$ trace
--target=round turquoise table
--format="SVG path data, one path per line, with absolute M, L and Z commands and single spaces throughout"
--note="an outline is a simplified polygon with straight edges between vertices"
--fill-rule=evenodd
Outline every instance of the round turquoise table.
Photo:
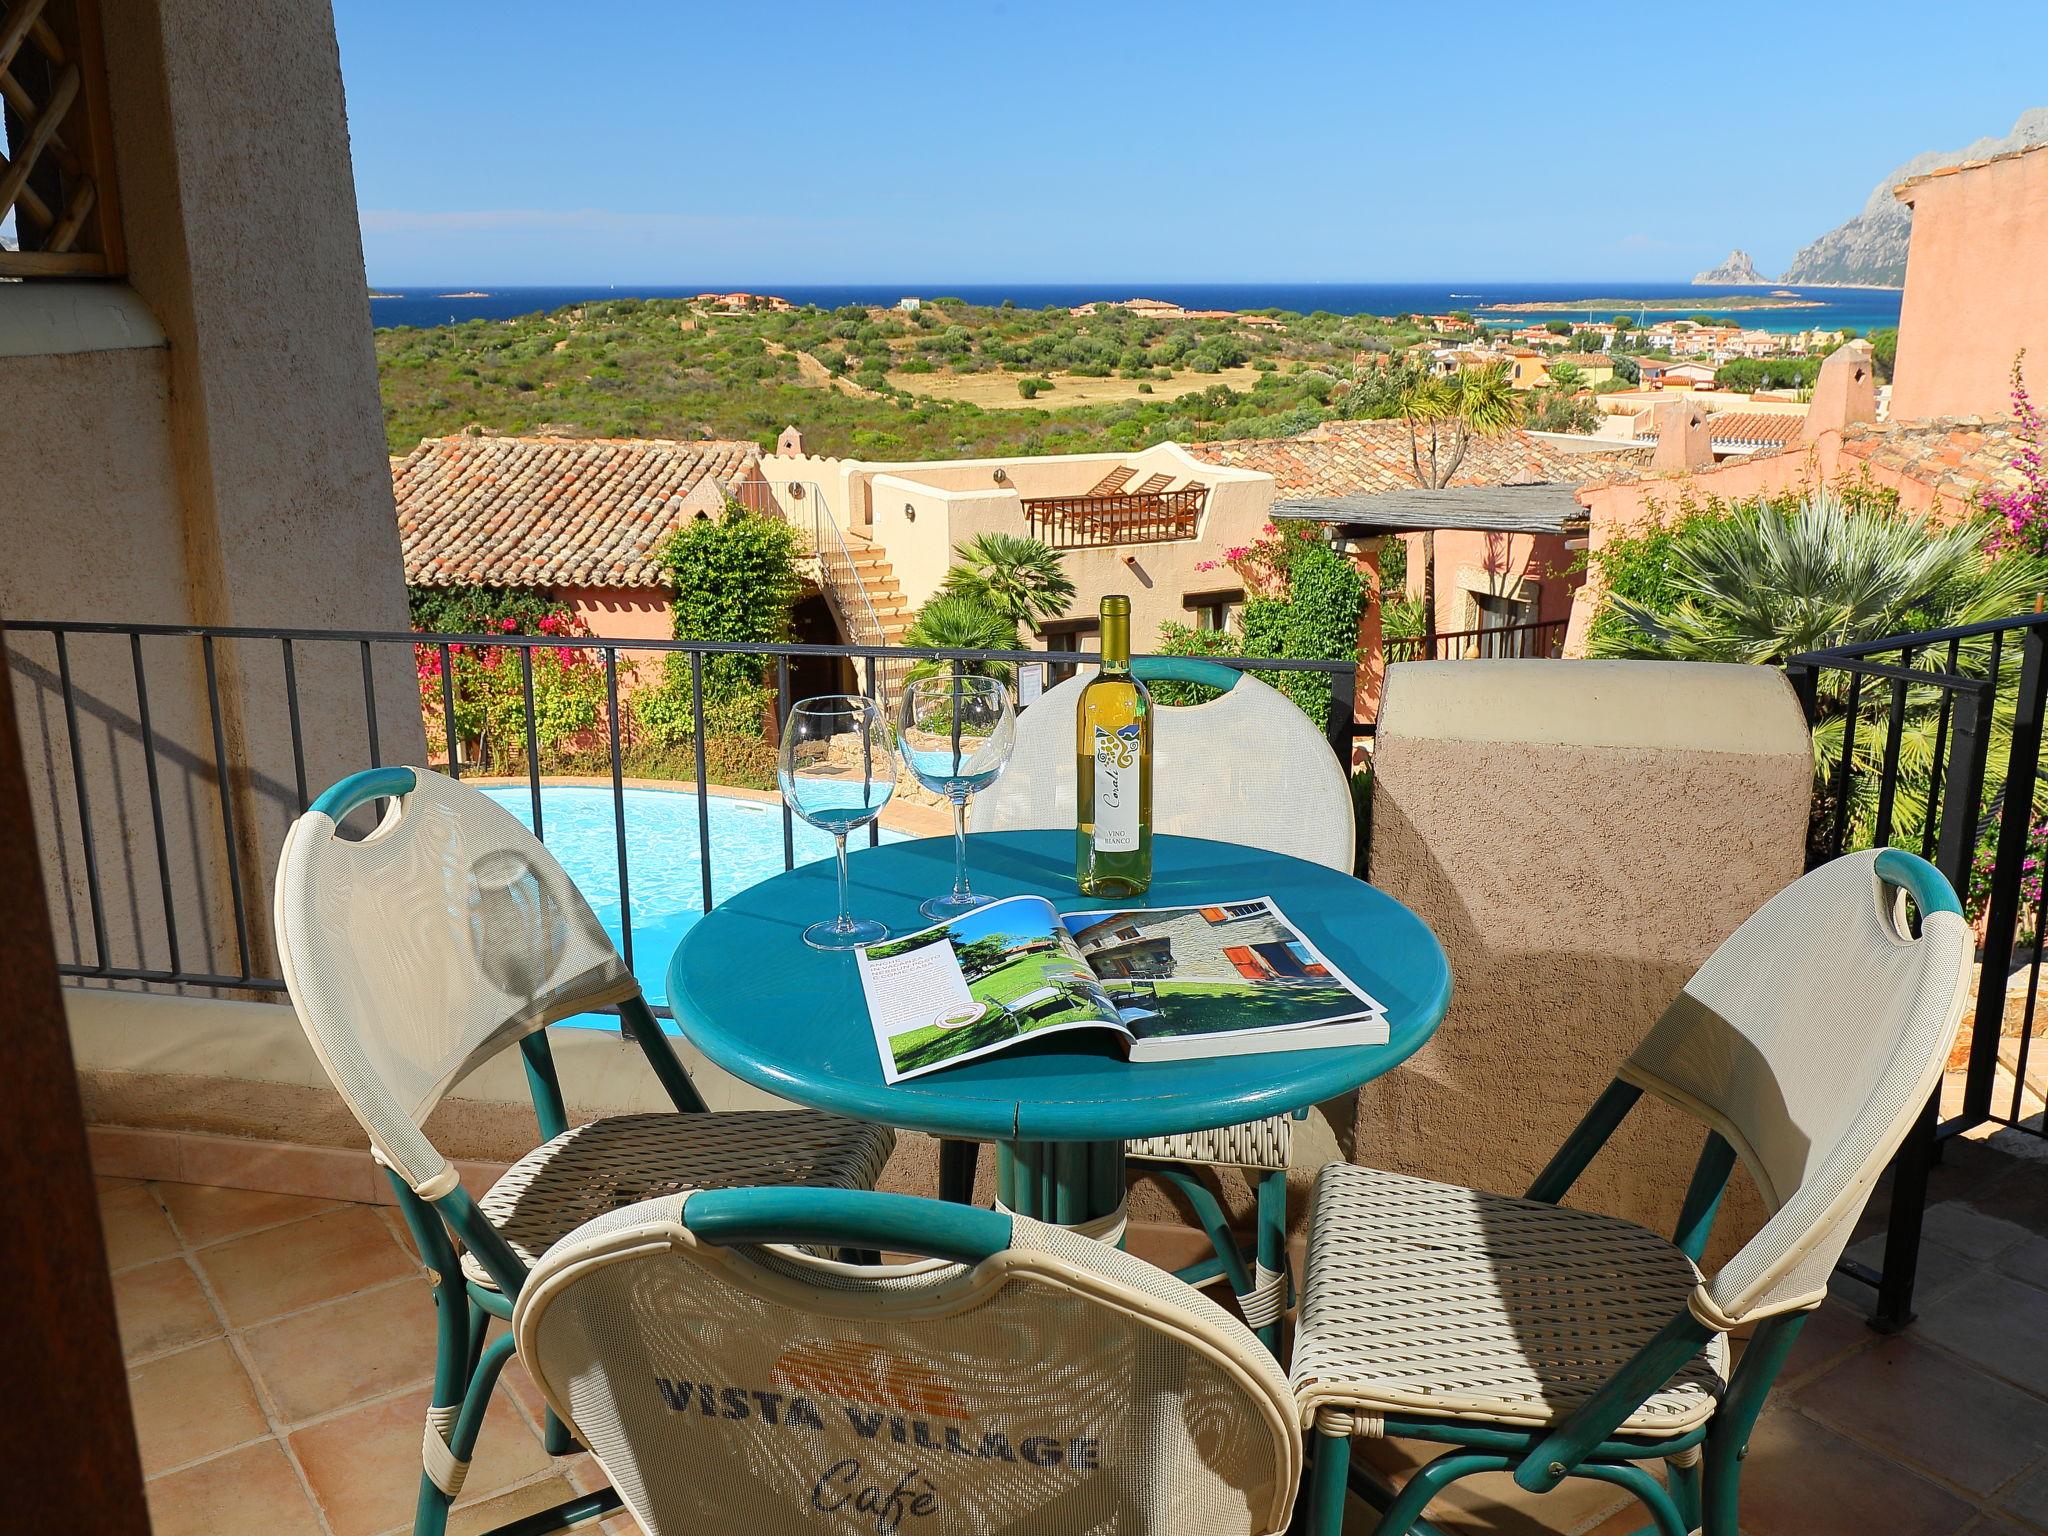
M 670 960 L 667 997 L 683 1034 L 713 1063 L 755 1086 L 793 1102 L 895 1127 L 998 1144 L 1001 1198 L 1018 1213 L 1076 1226 L 1112 1215 L 1124 1197 L 1123 1144 L 1130 1139 L 1203 1130 L 1303 1108 L 1354 1089 L 1404 1061 L 1430 1037 L 1447 1008 L 1452 987 L 1446 956 L 1428 926 L 1400 903 L 1369 885 L 1319 865 L 1233 844 L 1175 836 L 1154 838 L 1154 883 L 1145 899 L 1108 903 L 1081 896 L 1075 884 L 1072 831 L 975 833 L 968 844 L 973 887 L 988 896 L 1042 895 L 1063 912 L 1105 906 L 1180 906 L 1269 896 L 1331 962 L 1386 1006 L 1391 1037 L 1383 1046 L 1326 1048 L 1174 1062 L 1128 1063 L 1105 1032 L 1069 1032 L 894 1085 L 885 1084 L 852 954 L 812 951 L 799 937 L 805 926 L 836 909 L 835 870 L 830 859 L 791 870 L 734 895 L 693 925 Z M 855 851 L 849 862 L 852 910 L 902 935 L 930 925 L 917 904 L 951 885 L 952 839 L 934 838 Z

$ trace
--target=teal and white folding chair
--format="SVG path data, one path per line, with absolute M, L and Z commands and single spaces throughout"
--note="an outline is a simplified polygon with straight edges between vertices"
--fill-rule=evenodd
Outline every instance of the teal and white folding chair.
M 663 1192 L 718 1185 L 779 1183 L 871 1187 L 894 1146 L 890 1130 L 808 1110 L 709 1113 L 594 913 L 558 864 L 517 819 L 477 790 L 430 771 L 401 766 L 359 773 L 331 787 L 287 833 L 274 892 L 277 941 L 290 997 L 316 1054 L 392 1179 L 407 1224 L 437 1278 L 438 1354 L 415 1531 L 438 1534 L 461 1487 L 487 1404 L 511 1348 L 508 1335 L 485 1347 L 491 1319 L 507 1319 L 530 1266 L 553 1241 L 596 1214 Z M 449 1090 L 489 1056 L 519 1046 L 543 1142 L 475 1201 L 421 1127 Z M 614 1005 L 677 1112 L 612 1116 L 571 1128 L 545 1030 L 549 1022 Z M 359 841 L 338 834 L 351 810 L 384 800 L 382 819 Z M 575 1448 L 551 1421 L 547 1449 L 559 1456 Z
M 994 1211 L 874 1192 L 725 1189 L 661 1198 L 591 1221 L 542 1257 L 513 1314 L 520 1354 L 553 1409 L 589 1447 L 648 1536 L 793 1536 L 825 1530 L 1001 1536 L 1255 1536 L 1285 1529 L 1300 1481 L 1301 1439 L 1293 1397 L 1268 1351 L 1223 1308 L 1137 1258 L 1064 1229 Z M 796 1243 L 918 1254 L 916 1262 L 871 1268 L 829 1261 L 780 1245 Z
M 1350 785 L 1326 738 L 1289 698 L 1251 676 L 1209 660 L 1154 657 L 1138 659 L 1133 670 L 1146 683 L 1171 680 L 1208 686 L 1222 691 L 1206 704 L 1156 707 L 1154 832 L 1207 838 L 1268 850 L 1350 873 L 1355 865 L 1354 811 Z M 1131 1142 L 1126 1155 L 1152 1164 L 1189 1199 L 1217 1257 L 1180 1273 L 1192 1283 L 1227 1277 L 1246 1321 L 1273 1347 L 1287 1298 L 1285 1251 L 1286 1181 L 1294 1119 L 1306 1117 L 1299 1114 Z M 1075 701 L 1092 673 L 1090 669 L 1046 692 L 1020 715 L 1012 761 L 1002 778 L 978 798 L 972 814 L 978 830 L 1070 828 L 1075 824 Z M 1243 1254 L 1197 1165 L 1241 1168 L 1255 1189 L 1255 1252 Z M 972 1144 L 948 1144 L 947 1196 L 960 1198 L 962 1164 L 971 1190 Z
M 1621 1486 L 1647 1505 L 1660 1536 L 1736 1536 L 1740 1467 L 1768 1391 L 1807 1314 L 1817 1306 L 1873 1184 L 1930 1099 L 1960 1021 L 1974 941 L 1951 887 L 1930 864 L 1891 849 L 1839 858 L 1795 882 L 1748 919 L 1702 966 L 1522 1199 L 1343 1164 L 1326 1166 L 1317 1182 L 1291 1372 L 1305 1422 L 1314 1428 L 1307 1536 L 1336 1536 L 1342 1515 L 1352 1437 L 1402 1436 L 1449 1446 L 1392 1496 L 1363 1474 L 1352 1479 L 1360 1494 L 1384 1507 L 1378 1536 L 1430 1529 L 1420 1519 L 1429 1500 L 1460 1477 L 1503 1470 L 1537 1493 L 1575 1476 Z M 1559 1206 L 1569 1188 L 1644 1092 L 1701 1120 L 1709 1130 L 1671 1241 L 1630 1222 Z M 1709 1279 L 1698 1268 L 1725 1183 L 1738 1156 L 1762 1194 L 1769 1220 Z M 1731 1374 L 1728 1330 L 1755 1326 Z M 1638 1463 L 1660 1459 L 1668 1471 L 1662 1484 Z

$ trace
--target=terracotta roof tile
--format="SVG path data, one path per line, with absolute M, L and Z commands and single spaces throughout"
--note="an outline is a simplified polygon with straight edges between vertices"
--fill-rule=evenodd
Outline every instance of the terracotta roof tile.
M 662 585 L 664 576 L 653 558 L 685 513 L 747 478 L 760 450 L 748 442 L 460 436 L 423 440 L 407 457 L 393 460 L 393 480 L 407 581 L 412 585 L 570 586 L 635 587 Z
M 1402 419 L 1367 421 L 1333 421 L 1291 438 L 1211 441 L 1186 445 L 1191 454 L 1210 463 L 1263 471 L 1274 476 L 1281 497 L 1332 496 L 1414 488 L 1409 429 Z M 1472 439 L 1451 485 L 1470 486 L 1568 482 L 1577 483 L 1605 476 L 1613 467 L 1614 455 L 1578 455 L 1552 446 L 1517 428 L 1507 432 Z

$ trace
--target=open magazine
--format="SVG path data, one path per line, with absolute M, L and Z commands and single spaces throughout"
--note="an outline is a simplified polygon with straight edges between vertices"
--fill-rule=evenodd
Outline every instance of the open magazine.
M 886 1081 L 893 1083 L 1006 1049 L 1021 1040 L 1079 1028 L 1114 1031 L 1133 1061 L 1168 1060 L 1387 1042 L 1386 1010 L 1327 961 L 1268 897 L 1200 906 L 1059 912 L 1043 897 L 1019 896 L 997 902 L 919 932 L 865 946 L 855 954 Z

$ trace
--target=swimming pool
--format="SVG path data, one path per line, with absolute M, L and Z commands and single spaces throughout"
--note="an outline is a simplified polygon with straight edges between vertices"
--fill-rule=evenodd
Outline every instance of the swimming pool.
M 633 968 L 650 1003 L 665 1004 L 666 967 L 678 941 L 703 914 L 698 808 L 695 791 L 633 788 L 622 790 L 633 932 Z M 604 786 L 541 786 L 543 841 L 589 902 L 614 943 L 623 943 L 612 791 Z M 708 796 L 713 904 L 784 870 L 781 804 L 713 793 Z M 794 860 L 799 865 L 832 856 L 831 835 L 794 820 Z M 483 792 L 532 829 L 531 798 L 526 785 L 484 787 Z M 617 1028 L 610 1016 L 588 1015 L 564 1021 L 568 1026 Z M 903 842 L 905 834 L 882 830 L 883 843 Z M 849 843 L 865 847 L 866 831 L 856 831 Z

